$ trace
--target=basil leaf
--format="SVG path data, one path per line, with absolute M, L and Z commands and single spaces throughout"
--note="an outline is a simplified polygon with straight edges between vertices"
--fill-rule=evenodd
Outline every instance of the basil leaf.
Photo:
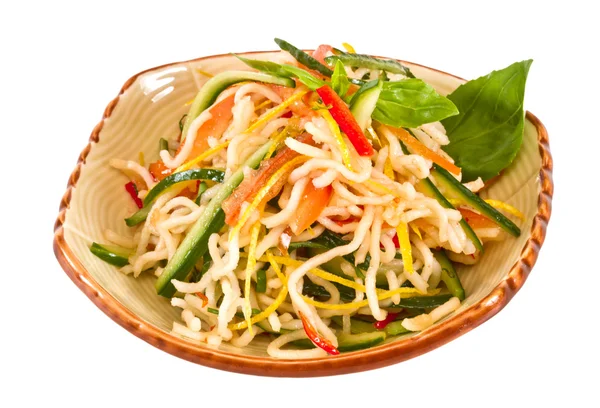
M 283 64 L 282 67 L 284 69 L 290 74 L 295 77 L 306 86 L 313 91 L 325 85 L 325 82 L 315 77 L 308 72 L 300 68 L 291 65 Z
M 350 83 L 347 76 L 344 66 L 342 62 L 338 60 L 336 62 L 332 77 L 331 78 L 331 87 L 341 98 L 345 97 L 350 86 Z
M 506 68 L 468 82 L 460 86 L 447 97 L 458 107 L 460 114 L 442 121 L 451 143 L 442 148 L 452 157 L 463 172 L 462 182 L 474 180 L 478 177 L 487 180 L 495 176 L 512 162 L 520 148 L 522 142 L 524 123 L 523 101 L 527 76 L 532 60 L 526 60 L 512 64 Z
M 288 52 L 299 62 L 303 65 L 310 69 L 314 70 L 327 77 L 331 77 L 333 73 L 330 69 L 308 54 L 282 39 L 276 38 L 274 40 L 281 49 Z
M 384 82 L 382 91 L 373 114 L 373 119 L 390 126 L 397 127 L 416 127 L 426 123 L 436 122 L 459 113 L 456 106 L 448 99 L 438 94 L 433 87 L 419 79 L 413 78 L 399 81 Z
M 246 58 L 233 54 L 235 56 L 240 60 L 250 67 L 262 72 L 282 77 L 289 77 L 292 75 L 283 68 L 281 64 L 276 63 L 269 61 L 250 59 Z
M 406 76 L 409 78 L 415 78 L 410 69 L 406 67 L 399 62 L 394 60 L 387 60 L 371 57 L 367 55 L 347 53 L 337 50 L 336 54 L 325 58 L 326 62 L 331 65 L 336 61 L 340 61 L 345 65 L 356 67 L 362 67 L 377 70 L 382 70 L 391 73 L 401 74 Z

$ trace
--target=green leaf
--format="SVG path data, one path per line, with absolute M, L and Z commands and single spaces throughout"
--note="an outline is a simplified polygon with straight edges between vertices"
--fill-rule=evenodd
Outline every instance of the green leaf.
M 322 86 L 325 85 L 325 82 L 315 77 L 308 72 L 300 68 L 291 65 L 283 64 L 282 67 L 290 74 L 295 77 L 306 86 L 313 91 Z
M 290 77 L 291 75 L 288 71 L 283 68 L 281 64 L 276 63 L 269 61 L 250 59 L 246 58 L 233 54 L 235 56 L 240 60 L 250 67 L 262 72 L 282 77 Z
M 331 80 L 331 86 L 334 91 L 342 98 L 344 98 L 350 86 L 350 83 L 347 76 L 344 66 L 342 62 L 337 60 L 335 66 Z
M 448 97 L 458 107 L 460 114 L 442 121 L 451 143 L 443 148 L 463 170 L 463 182 L 474 180 L 480 177 L 485 181 L 496 175 L 513 161 L 522 143 L 524 120 L 523 102 L 527 76 L 532 60 L 526 60 L 512 64 L 506 68 L 468 82 L 460 86 Z
M 336 54 L 325 58 L 325 60 L 328 64 L 332 64 L 336 61 L 340 61 L 345 65 L 356 67 L 362 67 L 377 70 L 382 70 L 386 72 L 400 74 L 407 76 L 409 78 L 415 78 L 410 69 L 406 67 L 396 60 L 386 60 L 372 57 L 367 55 L 347 53 L 337 50 Z
M 416 127 L 426 123 L 436 122 L 459 113 L 456 106 L 448 99 L 438 94 L 433 87 L 419 79 L 413 78 L 399 81 L 385 82 L 375 110 L 372 117 L 376 120 L 387 125 L 395 127 Z

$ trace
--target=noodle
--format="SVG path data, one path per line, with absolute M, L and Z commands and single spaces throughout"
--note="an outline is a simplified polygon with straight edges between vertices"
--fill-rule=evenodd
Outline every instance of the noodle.
M 462 223 L 468 201 L 450 193 L 437 179 L 439 158 L 455 163 L 442 148 L 451 142 L 440 122 L 424 123 L 409 130 L 417 140 L 400 138 L 391 128 L 369 117 L 358 126 L 367 126 L 365 139 L 359 144 L 360 129 L 351 132 L 344 120 L 353 118 L 335 115 L 336 104 L 322 105 L 327 98 L 296 79 L 296 88 L 245 80 L 209 97 L 216 102 L 202 112 L 191 112 L 189 128 L 179 139 L 168 137 L 168 149 L 159 149 L 161 172 L 131 160 L 112 159 L 109 164 L 134 180 L 134 199 L 144 199 L 164 176 L 198 168 L 223 172 L 223 178 L 210 176 L 203 183 L 200 198 L 191 186 L 194 181 L 174 182 L 135 217 L 136 228 L 130 235 L 107 229 L 103 233 L 105 240 L 122 248 L 119 260 L 120 272 L 138 277 L 144 271 L 166 278 L 180 277 L 167 282 L 178 297 L 171 297 L 171 305 L 180 315 L 171 333 L 215 348 L 225 341 L 234 347 L 245 348 L 264 332 L 268 333 L 267 355 L 279 359 L 320 358 L 363 329 L 367 317 L 370 322 L 397 319 L 409 331 L 423 331 L 460 307 L 461 292 L 452 291 L 445 256 L 451 261 L 474 263 L 480 258 L 479 243 Z M 403 80 L 406 75 L 386 73 L 378 69 L 345 66 L 349 78 L 374 80 L 385 75 L 389 81 Z M 402 306 L 403 298 L 432 296 L 439 293 L 452 295 L 446 303 L 439 299 L 416 315 Z M 481 224 L 471 228 L 481 242 L 503 239 L 506 235 L 498 226 Z M 423 187 L 429 177 L 457 210 Z M 233 104 L 230 112 L 211 112 L 211 108 L 228 97 Z M 485 187 L 481 177 L 462 185 L 474 193 Z M 505 203 L 491 200 L 494 207 L 518 216 L 521 212 Z M 171 275 L 173 260 L 182 259 L 178 252 L 184 246 L 185 265 Z M 295 342 L 308 338 L 318 347 L 301 350 Z M 205 227 L 207 208 L 224 217 L 227 223 L 215 215 Z M 201 226 L 204 230 L 192 245 L 184 244 Z M 282 54 L 277 58 L 298 65 L 288 54 Z M 409 147 L 411 154 L 405 153 L 400 139 Z

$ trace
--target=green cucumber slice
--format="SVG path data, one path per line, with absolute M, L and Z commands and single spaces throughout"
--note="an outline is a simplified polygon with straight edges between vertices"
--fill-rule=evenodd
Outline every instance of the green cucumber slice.
M 129 263 L 128 259 L 132 252 L 133 251 L 117 246 L 100 244 L 93 242 L 90 248 L 91 253 L 106 262 L 112 265 L 120 267 L 127 265 Z
M 446 254 L 444 250 L 439 251 L 433 251 L 434 256 L 442 268 L 441 278 L 450 292 L 452 296 L 458 297 L 461 301 L 465 299 L 465 293 L 464 289 L 454 268 L 452 263 Z M 450 299 L 448 298 L 446 301 Z
M 375 80 L 367 83 L 360 88 L 353 96 L 351 102 L 350 109 L 358 124 L 363 131 L 368 127 L 368 123 L 375 108 L 383 87 L 383 81 Z
M 340 334 L 338 337 L 338 350 L 341 352 L 346 352 L 360 350 L 372 347 L 381 343 L 386 339 L 386 335 L 385 331 L 375 331 L 375 332 L 356 334 Z
M 505 231 L 516 237 L 520 236 L 521 233 L 520 228 L 509 219 L 478 196 L 453 177 L 449 172 L 438 165 L 434 164 L 431 174 L 445 194 L 462 202 L 463 202 L 490 219 Z

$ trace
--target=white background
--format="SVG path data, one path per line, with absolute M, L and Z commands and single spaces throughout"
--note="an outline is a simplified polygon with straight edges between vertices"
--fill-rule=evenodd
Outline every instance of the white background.
M 246 2 L 240 5 L 225 0 L 206 2 L 196 1 L 185 4 L 172 1 L 134 5 L 110 2 L 2 2 L 0 9 L 0 116 L 2 191 L 0 323 L 0 406 L 162 406 L 224 404 L 228 406 L 378 406 L 540 406 L 598 406 L 598 274 L 598 181 L 599 133 L 598 41 L 600 33 L 591 2 L 477 2 L 396 2 L 372 1 L 338 3 L 304 1 Z M 526 58 L 534 58 L 527 87 L 526 108 L 538 116 L 548 128 L 555 165 L 556 192 L 548 237 L 534 271 L 521 291 L 501 313 L 482 326 L 443 347 L 405 363 L 365 373 L 318 379 L 258 378 L 209 369 L 175 358 L 143 342 L 110 320 L 79 291 L 59 267 L 52 252 L 53 226 L 60 200 L 77 157 L 106 106 L 127 78 L 138 71 L 165 63 L 223 52 L 272 49 L 275 35 L 305 48 L 348 41 L 360 52 L 397 57 L 431 66 L 470 79 Z

